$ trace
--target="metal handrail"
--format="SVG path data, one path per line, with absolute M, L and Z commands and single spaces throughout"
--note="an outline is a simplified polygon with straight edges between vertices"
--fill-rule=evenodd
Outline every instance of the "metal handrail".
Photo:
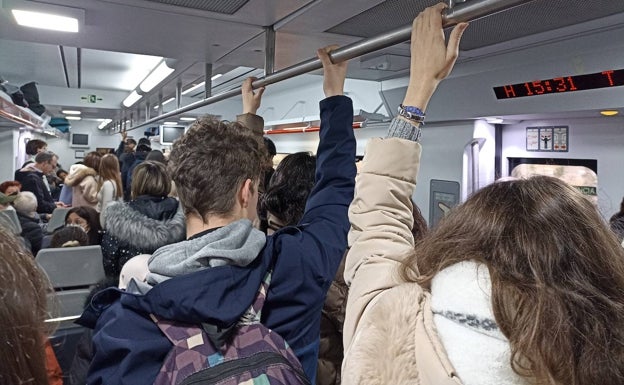
M 453 9 L 446 9 L 443 15 L 443 27 L 450 27 L 462 22 L 468 22 L 506 10 L 536 0 L 471 0 L 464 3 L 455 5 Z M 329 55 L 332 62 L 337 63 L 401 43 L 410 39 L 412 26 L 408 25 L 374 37 L 368 38 L 340 48 L 334 51 Z M 312 58 L 268 75 L 253 82 L 252 86 L 254 89 L 278 82 L 322 68 L 322 64 L 319 58 Z M 242 91 L 239 88 L 223 92 L 149 119 L 126 130 L 129 131 L 158 122 L 165 119 L 239 95 Z

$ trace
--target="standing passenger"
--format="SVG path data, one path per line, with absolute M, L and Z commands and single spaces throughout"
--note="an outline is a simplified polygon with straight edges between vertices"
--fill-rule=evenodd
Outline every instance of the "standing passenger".
M 30 191 L 36 196 L 38 204 L 37 208 L 37 212 L 41 214 L 51 214 L 57 206 L 65 206 L 61 203 L 55 203 L 51 195 L 50 189 L 45 175 L 52 172 L 57 167 L 58 156 L 50 152 L 40 152 L 35 157 L 34 163 L 30 163 L 21 169 L 15 172 L 15 180 L 21 183 L 22 187 L 22 191 Z
M 265 274 L 275 259 L 271 282 L 261 314 L 262 323 L 283 337 L 296 354 L 311 382 L 315 382 L 319 337 L 320 314 L 326 294 L 345 250 L 348 225 L 347 208 L 353 196 L 355 169 L 355 140 L 352 127 L 353 111 L 351 100 L 343 94 L 347 62 L 332 65 L 328 57 L 329 48 L 318 50 L 325 69 L 324 90 L 327 98 L 321 101 L 321 125 L 317 164 L 317 181 L 311 193 L 300 226 L 286 229 L 269 237 L 253 227 L 252 222 L 257 216 L 258 187 L 267 156 L 262 137 L 263 120 L 255 114 L 260 104 L 261 90 L 253 92 L 250 78 L 243 85 L 243 118 L 252 124 L 246 125 L 217 121 L 208 117 L 198 120 L 173 146 L 169 161 L 180 200 L 186 214 L 187 240 L 158 249 L 149 260 L 147 280 L 141 284 L 131 281 L 126 292 L 97 296 L 83 317 L 85 321 L 97 315 L 97 310 L 107 306 L 96 322 L 93 341 L 95 354 L 87 383 L 117 384 L 121 383 L 152 384 L 172 346 L 148 314 L 187 323 L 211 322 L 220 328 L 234 327 L 254 300 Z
M 97 152 L 93 151 L 88 153 L 85 157 L 82 164 L 75 164 L 70 167 L 69 173 L 66 177 L 65 182 L 66 185 L 72 187 L 72 207 L 86 206 L 96 209 L 98 202 L 98 172 L 101 159 L 101 155 Z
M 144 161 L 135 168 L 131 193 L 132 201 L 125 203 L 119 200 L 111 202 L 104 212 L 105 224 L 105 232 L 102 244 L 105 272 L 108 277 L 118 277 L 122 267 L 131 258 L 140 254 L 152 253 L 160 247 L 184 240 L 185 230 L 184 215 L 176 199 L 168 197 L 171 187 L 171 179 L 165 167 L 162 163 L 151 161 Z
M 26 144 L 25 152 L 29 157 L 22 166 L 22 168 L 26 167 L 27 165 L 35 162 L 35 157 L 38 153 L 47 151 L 47 144 L 45 141 L 37 139 L 30 139 Z
M 467 385 L 530 384 L 621 385 L 624 381 L 624 251 L 606 227 L 596 208 L 575 189 L 555 178 L 542 176 L 494 183 L 480 190 L 451 212 L 415 247 L 410 231 L 413 193 L 420 160 L 419 127 L 429 100 L 439 82 L 449 74 L 457 56 L 460 36 L 466 24 L 459 24 L 450 35 L 449 44 L 445 47 L 441 15 L 444 5 L 440 4 L 423 11 L 414 22 L 409 86 L 403 103 L 408 111 L 392 122 L 386 139 L 372 139 L 369 143 L 356 188 L 356 196 L 350 208 L 351 229 L 345 276 L 350 285 L 345 326 L 344 384 L 463 384 Z
M 123 199 L 123 191 L 119 166 L 119 162 L 116 156 L 112 154 L 107 154 L 102 159 L 100 163 L 99 173 L 98 204 L 97 209 L 100 213 L 100 224 L 105 228 L 105 209 L 111 202 Z

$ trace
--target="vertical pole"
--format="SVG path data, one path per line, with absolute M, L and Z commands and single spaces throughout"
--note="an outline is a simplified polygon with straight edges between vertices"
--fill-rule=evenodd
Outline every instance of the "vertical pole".
M 212 96 L 212 77 L 213 67 L 212 63 L 205 63 L 205 94 L 204 98 L 207 98 Z
M 179 109 L 181 106 L 181 100 L 182 94 L 181 96 L 182 89 L 182 85 L 181 80 L 179 80 L 176 85 L 175 99 L 176 105 L 176 109 Z
M 276 33 L 272 25 L 265 28 L 265 76 L 274 73 L 275 57 L 275 45 Z

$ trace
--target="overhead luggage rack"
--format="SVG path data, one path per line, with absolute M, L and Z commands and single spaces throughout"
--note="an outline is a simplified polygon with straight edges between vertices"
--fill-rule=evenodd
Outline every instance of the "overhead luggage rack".
M 50 118 L 44 118 L 25 108 L 15 105 L 7 94 L 0 92 L 0 128 L 25 128 L 53 136 L 58 136 L 57 131 L 48 124 Z

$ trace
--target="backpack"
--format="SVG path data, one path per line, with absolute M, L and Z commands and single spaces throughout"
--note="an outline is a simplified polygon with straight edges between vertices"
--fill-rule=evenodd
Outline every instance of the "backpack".
M 261 284 L 254 302 L 240 320 L 230 328 L 222 329 L 210 324 L 194 325 L 161 319 L 152 314 L 151 318 L 174 345 L 167 355 L 154 383 L 156 385 L 170 385 L 210 384 L 229 385 L 240 384 L 283 385 L 290 384 L 299 385 L 310 384 L 296 355 L 281 336 L 260 323 L 261 312 L 270 283 L 272 268 L 270 268 Z

